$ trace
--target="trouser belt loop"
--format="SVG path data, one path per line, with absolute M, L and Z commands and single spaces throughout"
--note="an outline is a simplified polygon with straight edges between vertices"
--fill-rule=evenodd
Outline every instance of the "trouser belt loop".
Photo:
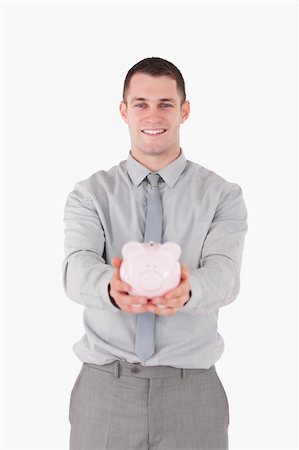
M 114 371 L 114 375 L 116 379 L 119 379 L 120 377 L 120 363 L 119 361 L 115 361 Z
M 186 369 L 181 369 L 181 378 L 184 379 L 186 378 Z

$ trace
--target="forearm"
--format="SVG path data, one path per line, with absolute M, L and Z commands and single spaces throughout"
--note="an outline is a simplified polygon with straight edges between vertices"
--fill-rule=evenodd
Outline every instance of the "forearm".
M 235 184 L 228 184 L 226 191 L 222 194 L 202 250 L 202 256 L 197 269 L 190 270 L 190 279 L 192 294 L 190 301 L 183 307 L 183 312 L 191 314 L 195 314 L 208 313 L 228 304 L 235 300 L 240 290 L 240 273 L 245 236 L 247 232 L 247 210 L 243 199 L 242 192 L 239 186 Z
M 114 309 L 114 307 L 111 303 L 108 292 L 108 285 L 114 271 L 112 266 L 103 263 L 97 254 L 83 250 L 74 253 L 63 261 L 63 284 L 66 295 L 72 300 L 86 306 L 100 308 L 104 309 L 108 307 Z
M 64 211 L 65 233 L 65 257 L 62 265 L 63 279 L 63 284 L 66 295 L 72 300 L 86 306 L 100 308 L 110 308 L 115 309 L 110 300 L 108 292 L 108 285 L 114 271 L 113 267 L 107 264 L 103 256 L 105 249 L 105 237 L 99 215 L 90 196 L 82 183 L 77 183 L 74 190 L 69 195 L 66 202 Z
M 207 313 L 229 304 L 236 299 L 240 289 L 240 273 L 239 269 L 233 261 L 223 256 L 219 255 L 212 258 L 208 261 L 199 269 L 190 270 L 190 279 L 192 296 L 189 301 L 184 307 L 184 312 L 191 314 L 198 314 Z

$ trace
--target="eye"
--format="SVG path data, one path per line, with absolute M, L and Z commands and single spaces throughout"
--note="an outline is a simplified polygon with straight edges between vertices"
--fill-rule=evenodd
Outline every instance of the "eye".
M 169 108 L 174 107 L 170 104 L 166 103 L 162 103 L 161 106 L 163 108 Z
M 143 108 L 146 106 L 145 103 L 137 103 L 139 104 L 135 104 L 134 107 L 142 109 Z

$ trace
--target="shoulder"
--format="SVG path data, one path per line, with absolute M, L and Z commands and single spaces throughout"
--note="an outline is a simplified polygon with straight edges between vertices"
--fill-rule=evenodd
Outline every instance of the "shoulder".
M 118 183 L 121 178 L 123 178 L 126 170 L 125 167 L 125 161 L 121 161 L 119 164 L 112 167 L 108 170 L 103 170 L 101 169 L 93 173 L 85 179 L 79 180 L 75 185 L 74 189 L 85 193 L 92 196 L 96 194 L 100 191 L 103 193 L 107 191 L 113 191 L 115 187 Z
M 187 160 L 188 169 L 189 177 L 197 184 L 206 189 L 220 192 L 228 192 L 234 190 L 241 190 L 240 186 L 236 182 L 229 181 L 216 172 L 197 163 L 189 160 Z

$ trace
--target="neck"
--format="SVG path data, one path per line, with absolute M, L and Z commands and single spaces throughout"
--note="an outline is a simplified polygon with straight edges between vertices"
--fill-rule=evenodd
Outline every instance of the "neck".
M 155 154 L 144 154 L 135 150 L 131 149 L 131 154 L 134 158 L 136 160 L 152 172 L 157 172 L 163 169 L 180 156 L 181 150 L 179 147 L 176 151 L 168 155 L 163 154 L 159 155 Z

